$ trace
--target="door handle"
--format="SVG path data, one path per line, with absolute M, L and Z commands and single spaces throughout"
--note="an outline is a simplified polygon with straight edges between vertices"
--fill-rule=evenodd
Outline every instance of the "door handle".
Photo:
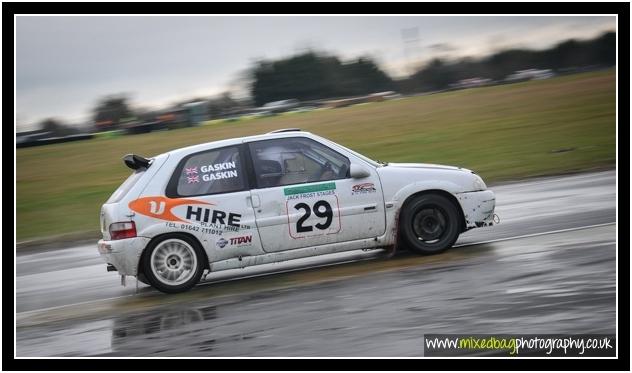
M 257 208 L 261 206 L 261 202 L 259 196 L 255 194 L 254 194 L 249 197 L 251 204 L 253 208 Z

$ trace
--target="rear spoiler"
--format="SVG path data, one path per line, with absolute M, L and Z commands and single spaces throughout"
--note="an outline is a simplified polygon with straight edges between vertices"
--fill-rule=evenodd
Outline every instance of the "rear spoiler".
M 138 155 L 132 154 L 128 154 L 123 157 L 123 159 L 124 163 L 130 168 L 134 170 L 139 170 L 137 169 L 143 168 L 147 169 L 150 165 L 151 164 L 151 160 Z

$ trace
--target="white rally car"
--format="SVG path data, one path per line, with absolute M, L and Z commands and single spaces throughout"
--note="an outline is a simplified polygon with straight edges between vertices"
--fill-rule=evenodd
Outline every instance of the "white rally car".
M 100 217 L 103 239 L 98 242 L 98 250 L 111 271 L 118 271 L 123 281 L 128 274 L 164 292 L 186 291 L 199 282 L 204 273 L 353 250 L 377 248 L 394 249 L 398 243 L 417 253 L 434 254 L 452 247 L 460 233 L 472 228 L 493 225 L 495 197 L 479 176 L 467 169 L 429 164 L 401 164 L 376 162 L 349 149 L 316 135 L 296 129 L 286 129 L 262 135 L 211 142 L 175 150 L 148 159 L 135 155 L 126 155 L 123 160 L 134 172 L 114 193 L 102 207 Z

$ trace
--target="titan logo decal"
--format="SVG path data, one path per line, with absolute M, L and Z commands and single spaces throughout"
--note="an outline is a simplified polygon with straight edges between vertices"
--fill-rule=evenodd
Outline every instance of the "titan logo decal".
M 173 214 L 171 210 L 177 206 L 194 204 L 201 205 L 214 205 L 214 204 L 196 200 L 188 199 L 172 199 L 164 197 L 143 197 L 129 203 L 129 208 L 138 213 L 147 216 L 164 220 L 178 222 L 188 222 L 185 220 L 180 218 Z
M 252 241 L 252 235 L 247 235 L 249 236 L 244 236 L 234 237 L 230 238 L 230 241 L 231 245 L 240 244 L 250 244 Z
M 245 236 L 241 236 L 229 238 L 228 240 L 223 237 L 216 241 L 216 245 L 220 248 L 224 248 L 228 245 L 233 246 L 235 245 L 240 246 L 246 246 L 251 244 L 252 242 L 252 235 L 247 235 Z

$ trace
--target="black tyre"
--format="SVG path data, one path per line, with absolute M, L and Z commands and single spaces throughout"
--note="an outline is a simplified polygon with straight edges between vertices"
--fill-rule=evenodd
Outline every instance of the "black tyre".
M 147 251 L 143 257 L 143 274 L 150 285 L 159 290 L 166 293 L 177 293 L 186 291 L 198 283 L 203 273 L 205 266 L 202 249 L 196 241 L 185 235 L 174 234 L 152 242 L 146 249 Z
M 403 243 L 412 251 L 421 254 L 436 254 L 442 252 L 453 245 L 456 241 L 460 233 L 461 229 L 460 215 L 454 203 L 447 198 L 437 194 L 427 194 L 414 197 L 406 203 L 402 210 L 400 217 L 400 233 Z
M 147 279 L 148 278 L 144 275 L 145 274 L 141 272 L 137 274 L 137 277 L 138 281 L 142 283 L 147 285 L 151 285 Z

